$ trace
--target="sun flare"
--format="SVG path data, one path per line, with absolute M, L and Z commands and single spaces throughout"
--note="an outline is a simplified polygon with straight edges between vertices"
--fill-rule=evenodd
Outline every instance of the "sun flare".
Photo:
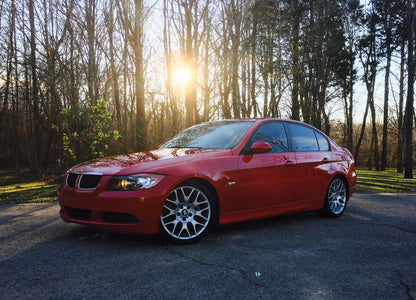
M 174 77 L 175 82 L 183 84 L 189 81 L 190 77 L 190 72 L 188 70 L 184 69 L 181 69 L 174 73 L 173 79 Z

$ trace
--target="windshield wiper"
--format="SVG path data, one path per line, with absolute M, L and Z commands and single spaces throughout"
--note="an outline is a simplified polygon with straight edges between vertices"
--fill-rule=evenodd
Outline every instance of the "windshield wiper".
M 162 148 L 159 149 L 194 149 L 199 150 L 197 149 L 202 149 L 202 147 L 192 146 L 184 146 L 176 145 L 174 146 L 170 146 Z

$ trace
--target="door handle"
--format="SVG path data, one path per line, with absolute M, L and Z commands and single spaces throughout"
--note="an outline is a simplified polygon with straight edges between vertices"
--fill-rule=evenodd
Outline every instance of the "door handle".
M 328 163 L 331 161 L 329 159 L 325 157 L 325 158 L 322 159 L 322 162 L 324 163 Z
M 294 166 L 296 164 L 295 161 L 289 160 L 288 160 L 283 164 L 286 166 Z

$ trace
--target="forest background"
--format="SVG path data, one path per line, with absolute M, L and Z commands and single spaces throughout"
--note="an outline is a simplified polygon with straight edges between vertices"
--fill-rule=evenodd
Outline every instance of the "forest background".
M 415 157 L 414 65 L 415 45 L 415 0 L 386 1 L 326 0 L 120 0 L 107 1 L 93 0 L 0 0 L 0 169 L 27 168 L 39 176 L 51 169 L 63 170 L 73 164 L 97 157 L 147 150 L 156 147 L 185 128 L 201 122 L 226 118 L 267 117 L 281 117 L 304 121 L 320 129 L 337 142 L 352 152 L 358 164 L 381 170 L 394 166 L 408 178 L 412 177 L 412 163 Z

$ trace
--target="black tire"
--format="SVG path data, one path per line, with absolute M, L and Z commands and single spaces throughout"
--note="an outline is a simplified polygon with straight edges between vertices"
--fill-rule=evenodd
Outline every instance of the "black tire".
M 188 181 L 174 188 L 167 198 L 162 210 L 160 221 L 160 229 L 162 237 L 167 240 L 177 244 L 183 244 L 192 243 L 197 241 L 207 234 L 214 224 L 216 219 L 217 210 L 212 193 L 203 185 L 196 182 Z
M 335 176 L 331 181 L 328 187 L 326 194 L 323 208 L 321 212 L 323 216 L 332 218 L 339 217 L 344 213 L 347 204 L 348 194 L 347 185 L 344 179 L 340 176 Z

